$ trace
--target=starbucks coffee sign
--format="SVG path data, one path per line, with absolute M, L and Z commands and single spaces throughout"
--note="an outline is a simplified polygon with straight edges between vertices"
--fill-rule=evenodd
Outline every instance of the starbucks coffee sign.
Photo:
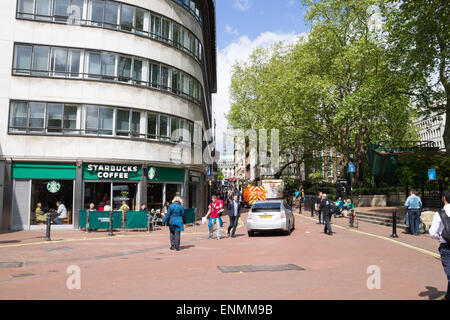
M 150 180 L 154 180 L 156 176 L 156 168 L 154 167 L 149 167 L 148 172 L 148 179 Z
M 141 180 L 141 165 L 127 165 L 105 164 L 84 164 L 83 169 L 83 178 L 86 180 Z
M 59 182 L 55 181 L 51 181 L 47 183 L 47 190 L 51 193 L 57 193 L 61 188 L 61 186 Z

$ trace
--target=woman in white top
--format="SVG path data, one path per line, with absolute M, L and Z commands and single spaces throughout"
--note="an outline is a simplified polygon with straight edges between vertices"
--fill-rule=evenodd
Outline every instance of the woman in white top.
M 108 201 L 110 200 L 106 201 L 104 208 L 104 211 L 112 211 L 111 204 L 110 206 L 110 201 Z
M 446 274 L 448 279 L 447 293 L 444 299 L 446 300 L 450 300 L 450 245 L 442 236 L 444 229 L 444 225 L 440 215 L 437 211 L 434 216 L 432 224 L 430 228 L 429 233 L 433 239 L 434 238 L 439 239 L 441 244 L 439 250 L 441 256 L 441 260 Z M 446 215 L 450 218 L 450 190 L 448 190 L 443 192 L 442 199 L 444 206 L 443 210 L 444 210 Z

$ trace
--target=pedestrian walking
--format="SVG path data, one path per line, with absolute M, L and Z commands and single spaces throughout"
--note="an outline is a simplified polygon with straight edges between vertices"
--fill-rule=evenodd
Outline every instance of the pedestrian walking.
M 322 192 L 319 192 L 317 199 L 316 197 L 315 208 L 316 212 L 317 210 L 319 223 L 320 225 L 322 222 L 322 213 L 320 209 L 320 205 L 322 200 Z
M 233 197 L 233 201 L 229 202 L 228 207 L 229 221 L 230 221 L 228 229 L 228 237 L 230 237 L 230 232 L 232 229 L 231 237 L 235 239 L 235 234 L 240 216 L 241 212 L 241 204 L 238 199 L 238 198 L 237 194 Z
M 419 233 L 419 221 L 421 213 L 420 214 L 420 209 L 422 206 L 422 202 L 420 198 L 416 195 L 414 190 L 411 190 L 410 195 L 407 199 L 405 203 L 405 205 L 409 219 L 409 223 L 410 233 L 414 235 L 418 235 Z
M 170 250 L 180 251 L 180 244 L 181 232 L 184 231 L 184 227 L 185 213 L 182 200 L 178 195 L 173 200 L 171 205 L 169 206 L 168 211 L 163 221 L 163 226 L 169 221 L 170 237 L 170 244 L 171 242 Z
M 214 226 L 217 226 L 217 240 L 220 240 L 220 235 L 221 227 L 223 226 L 223 222 L 220 215 L 223 210 L 223 208 L 221 209 L 220 205 L 217 200 L 217 198 L 214 194 L 211 199 L 211 202 L 208 208 L 209 208 L 207 215 L 205 217 L 207 220 L 209 217 L 209 238 L 210 240 L 213 236 Z
M 320 209 L 322 213 L 324 221 L 325 226 L 324 227 L 324 233 L 325 233 L 331 236 L 332 235 L 331 222 L 332 213 L 331 208 L 331 201 L 328 199 L 326 194 L 322 194 L 322 200 L 320 204 Z
M 439 250 L 441 257 L 442 264 L 448 280 L 447 289 L 445 300 L 450 300 L 450 190 L 448 190 L 443 192 L 442 199 L 444 205 L 443 209 L 435 213 L 429 232 L 430 236 L 440 240 L 440 245 Z

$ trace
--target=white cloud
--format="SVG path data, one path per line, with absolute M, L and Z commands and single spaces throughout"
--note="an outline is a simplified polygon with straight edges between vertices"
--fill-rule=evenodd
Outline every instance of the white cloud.
M 301 34 L 289 33 L 282 33 L 266 32 L 261 34 L 256 38 L 252 40 L 247 36 L 240 37 L 218 52 L 217 63 L 217 70 L 218 92 L 213 95 L 213 110 L 217 125 L 217 146 L 219 151 L 223 152 L 223 135 L 228 127 L 228 123 L 224 115 L 230 111 L 230 98 L 229 93 L 231 82 L 231 74 L 233 65 L 237 62 L 241 62 L 246 61 L 255 49 L 261 47 L 267 47 L 279 41 L 283 41 L 287 43 L 295 43 Z M 233 150 L 227 150 L 228 152 Z
M 238 34 L 239 36 L 239 33 L 237 29 L 233 29 L 228 23 L 225 27 L 226 33 L 232 34 L 237 36 Z
M 242 11 L 247 11 L 251 6 L 250 0 L 235 0 L 233 4 L 233 7 L 238 9 Z

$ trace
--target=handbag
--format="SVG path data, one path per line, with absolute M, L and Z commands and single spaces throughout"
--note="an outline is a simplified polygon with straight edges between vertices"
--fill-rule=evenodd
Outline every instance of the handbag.
M 421 221 L 419 224 L 419 233 L 424 234 L 426 233 L 426 225 Z

